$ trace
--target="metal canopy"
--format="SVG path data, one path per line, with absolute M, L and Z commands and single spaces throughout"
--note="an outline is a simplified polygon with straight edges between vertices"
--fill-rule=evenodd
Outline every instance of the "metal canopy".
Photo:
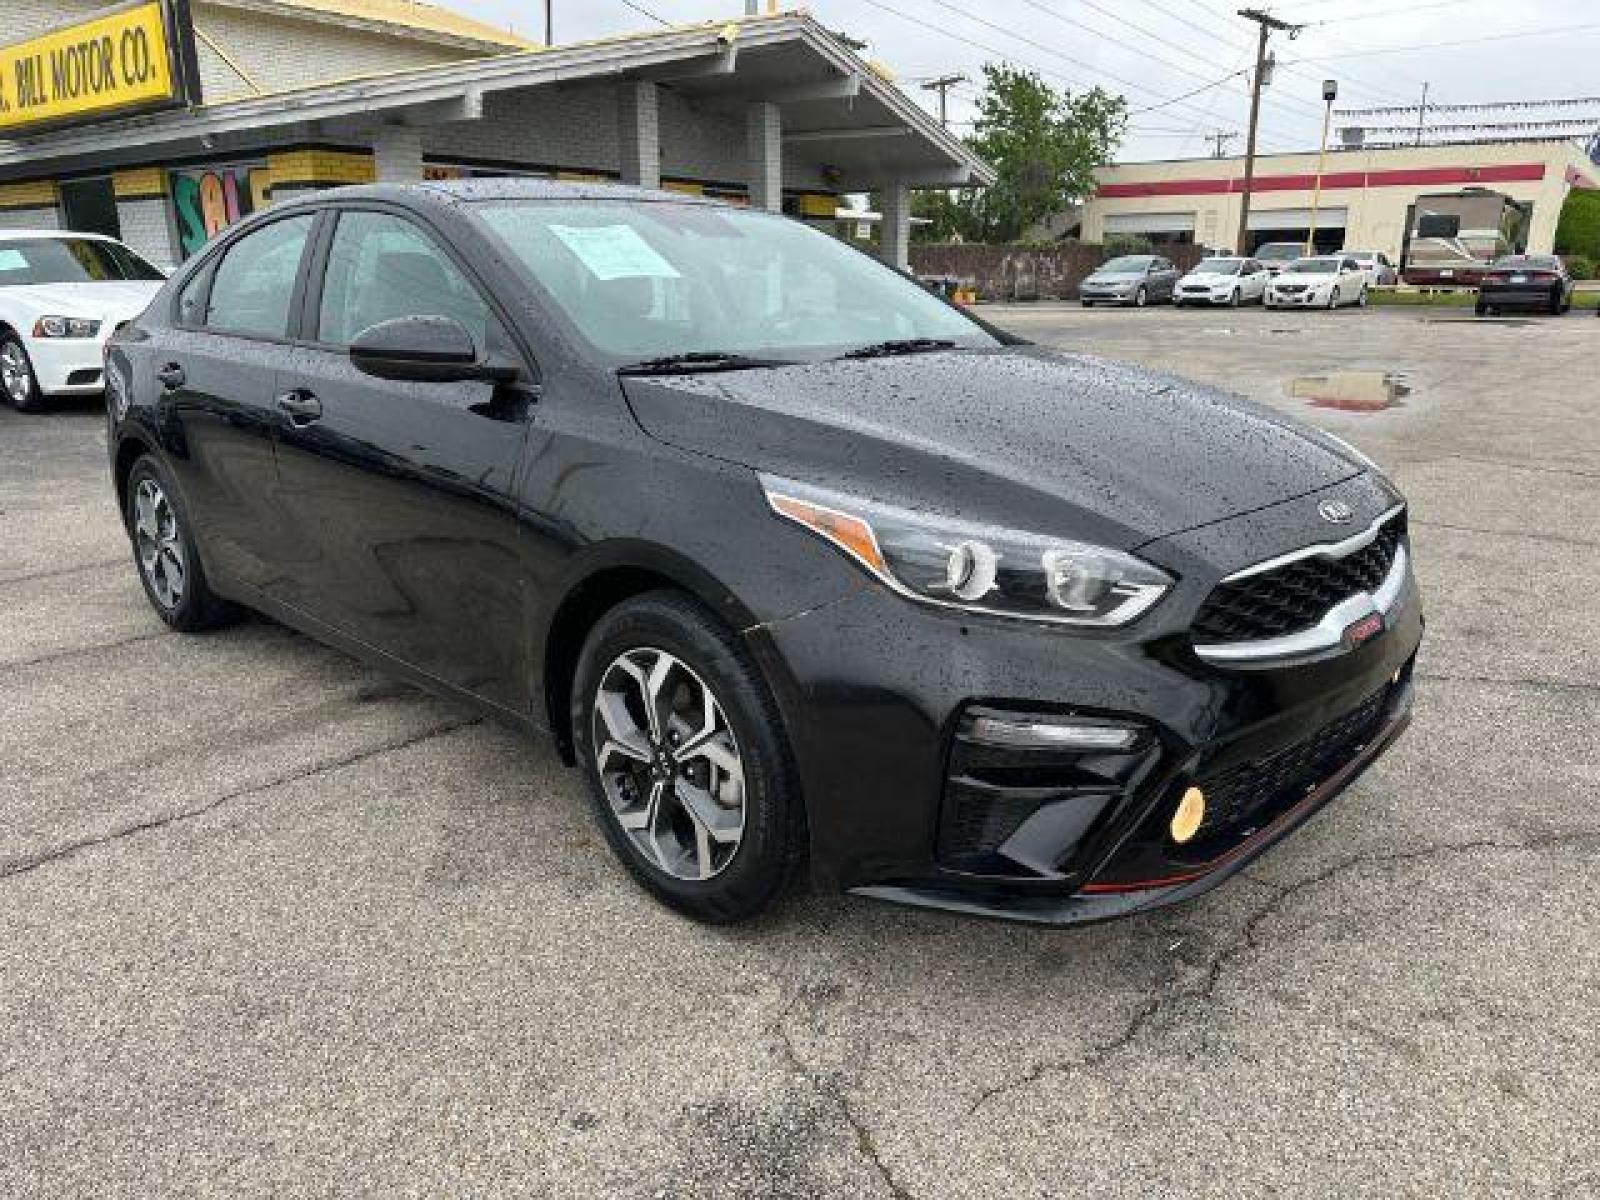
M 99 169 L 147 161 L 154 151 L 172 159 L 323 137 L 355 126 L 469 119 L 481 114 L 484 95 L 615 79 L 647 79 L 661 82 L 697 105 L 720 107 L 767 100 L 782 107 L 786 159 L 835 168 L 844 187 L 858 190 L 892 182 L 928 187 L 991 183 L 994 173 L 956 138 L 812 19 L 803 15 L 782 15 L 719 25 L 695 26 L 378 75 L 20 140 L 0 141 L 0 178 L 21 178 L 91 166 Z

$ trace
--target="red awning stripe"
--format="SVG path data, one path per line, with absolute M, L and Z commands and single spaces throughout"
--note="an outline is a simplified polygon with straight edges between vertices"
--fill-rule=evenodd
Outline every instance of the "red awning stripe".
M 1545 178 L 1545 164 L 1531 163 L 1473 167 L 1460 166 L 1387 170 L 1366 172 L 1349 171 L 1327 172 L 1322 177 L 1322 190 L 1480 184 L 1537 181 Z M 1228 194 L 1243 191 L 1242 178 L 1209 178 L 1109 184 L 1102 185 L 1096 193 L 1099 198 L 1121 198 Z M 1315 187 L 1316 174 L 1256 176 L 1252 186 L 1253 192 L 1310 191 Z

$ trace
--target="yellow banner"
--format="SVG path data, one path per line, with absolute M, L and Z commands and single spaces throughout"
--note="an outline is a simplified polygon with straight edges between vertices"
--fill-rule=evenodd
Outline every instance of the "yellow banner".
M 0 48 L 0 131 L 20 131 L 36 125 L 103 114 L 175 98 L 178 74 L 164 24 L 162 3 L 152 0 Z

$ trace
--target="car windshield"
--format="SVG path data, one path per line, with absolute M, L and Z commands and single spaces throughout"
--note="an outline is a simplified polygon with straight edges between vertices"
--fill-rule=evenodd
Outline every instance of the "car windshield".
M 1208 274 L 1231 275 L 1239 273 L 1243 260 L 1222 258 L 1208 258 L 1200 261 L 1193 271 L 1198 274 Z
M 1327 274 L 1336 273 L 1339 268 L 1339 260 L 1323 258 L 1309 258 L 1299 260 L 1289 265 L 1286 273 L 1301 274 Z
M 473 208 L 585 341 L 618 365 L 692 354 L 708 365 L 754 360 L 813 361 L 888 343 L 903 352 L 946 347 L 993 347 L 1001 344 L 982 327 L 896 271 L 836 239 L 787 217 L 702 204 L 611 200 L 490 200 L 476 202 Z
M 161 272 L 121 244 L 83 238 L 20 238 L 0 240 L 0 287 L 46 284 L 107 282 L 127 280 L 161 280 Z
M 1256 258 L 1277 261 L 1296 259 L 1303 251 L 1301 244 L 1279 243 L 1262 245 L 1256 252 Z
M 1099 273 L 1141 273 L 1147 270 L 1151 264 L 1152 260 L 1149 256 L 1120 256 L 1105 263 L 1097 269 Z

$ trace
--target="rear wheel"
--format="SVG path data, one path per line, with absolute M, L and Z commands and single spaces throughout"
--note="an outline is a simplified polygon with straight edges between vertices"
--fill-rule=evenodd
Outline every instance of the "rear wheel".
M 1356 302 L 1357 306 L 1364 308 L 1369 304 L 1369 294 L 1367 288 L 1364 286 L 1359 290 Z
M 20 412 L 35 412 L 42 407 L 42 397 L 30 358 L 19 338 L 8 333 L 0 342 L 0 387 L 9 403 Z
M 575 749 L 587 775 L 595 811 L 610 845 L 636 879 L 663 902 L 703 922 L 726 923 L 751 917 L 771 905 L 794 876 L 803 858 L 804 828 L 799 790 L 775 701 L 731 633 L 689 597 L 662 590 L 627 601 L 602 617 L 582 649 L 573 688 L 572 724 Z
M 1550 315 L 1557 316 L 1562 314 L 1565 310 L 1563 306 L 1563 296 L 1560 288 L 1558 287 L 1552 291 L 1548 307 Z
M 236 606 L 214 594 L 206 582 L 185 511 L 165 471 L 153 456 L 145 455 L 136 460 L 128 478 L 126 493 L 126 519 L 140 578 L 152 607 L 167 625 L 182 632 L 196 632 L 229 623 L 240 614 Z

